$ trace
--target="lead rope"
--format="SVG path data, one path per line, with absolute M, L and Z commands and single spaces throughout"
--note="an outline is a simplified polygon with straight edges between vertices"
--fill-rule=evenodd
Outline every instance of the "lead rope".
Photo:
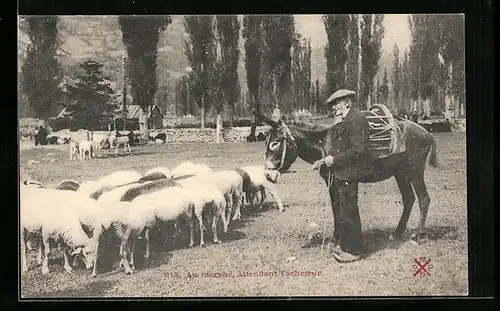
M 324 245 L 326 240 L 326 236 L 327 232 L 326 233 L 327 225 L 327 220 L 325 217 L 323 228 L 323 234 L 321 248 L 321 257 L 326 260 L 328 260 L 328 259 L 324 254 Z M 330 169 L 328 172 L 328 178 L 327 182 L 328 190 L 329 190 L 333 183 L 333 179 L 334 177 Z M 319 172 L 321 170 L 318 170 L 318 174 Z

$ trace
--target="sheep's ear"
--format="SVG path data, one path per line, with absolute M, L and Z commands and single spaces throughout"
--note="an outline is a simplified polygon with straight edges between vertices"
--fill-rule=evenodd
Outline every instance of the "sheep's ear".
M 73 256 L 75 255 L 82 254 L 83 250 L 82 247 L 78 247 L 70 254 Z

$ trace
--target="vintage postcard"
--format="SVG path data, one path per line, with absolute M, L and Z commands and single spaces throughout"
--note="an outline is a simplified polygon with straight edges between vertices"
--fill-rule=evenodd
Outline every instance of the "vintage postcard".
M 56 298 L 204 297 L 347 296 L 465 296 L 469 293 L 468 282 L 464 14 L 383 14 L 283 15 L 18 16 L 18 91 L 20 159 L 20 239 L 19 258 L 21 299 Z

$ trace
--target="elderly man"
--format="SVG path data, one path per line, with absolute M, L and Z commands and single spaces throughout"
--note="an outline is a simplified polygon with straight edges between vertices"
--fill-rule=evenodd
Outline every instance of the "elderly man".
M 327 142 L 326 149 L 327 156 L 313 164 L 313 168 L 317 169 L 322 165 L 327 165 L 334 176 L 333 181 L 329 190 L 333 199 L 332 207 L 335 221 L 333 255 L 338 262 L 351 262 L 359 259 L 362 251 L 362 234 L 358 203 L 358 184 L 361 179 L 371 174 L 370 157 L 368 153 L 369 137 L 369 124 L 364 115 L 357 109 L 353 107 L 353 100 L 355 92 L 347 90 L 340 90 L 331 95 L 326 104 L 331 104 L 331 111 L 334 116 L 343 120 L 334 126 L 330 142 Z

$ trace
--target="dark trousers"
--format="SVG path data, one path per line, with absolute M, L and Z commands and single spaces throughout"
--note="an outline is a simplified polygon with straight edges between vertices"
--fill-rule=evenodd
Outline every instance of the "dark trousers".
M 332 184 L 329 190 L 332 202 L 332 209 L 334 217 L 334 230 L 333 234 L 335 242 L 339 245 L 342 250 L 354 255 L 359 255 L 362 250 L 362 234 L 358 203 L 358 181 L 347 181 L 334 179 Z

